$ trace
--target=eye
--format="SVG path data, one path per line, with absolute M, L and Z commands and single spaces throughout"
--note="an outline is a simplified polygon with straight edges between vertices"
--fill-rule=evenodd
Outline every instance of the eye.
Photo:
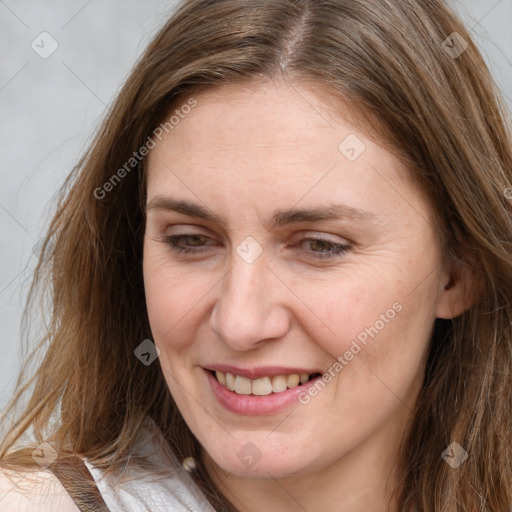
M 162 241 L 168 245 L 172 251 L 178 254 L 183 254 L 200 253 L 205 251 L 197 250 L 197 249 L 205 246 L 204 241 L 210 241 L 215 243 L 209 245 L 216 245 L 215 241 L 206 235 L 200 234 L 190 234 L 170 235 L 163 237 Z M 182 241 L 186 242 L 186 246 L 181 244 Z
M 303 238 L 291 247 L 306 258 L 313 259 L 324 259 L 342 255 L 350 250 L 352 246 L 349 244 L 342 244 L 325 238 L 315 237 Z M 165 243 L 174 253 L 179 255 L 203 253 L 209 247 L 216 246 L 217 242 L 207 235 L 188 233 L 190 234 L 168 235 L 163 237 L 161 241 Z M 304 249 L 305 245 L 309 246 L 309 249 Z
M 296 244 L 294 246 L 299 253 L 307 258 L 314 259 L 324 259 L 342 255 L 351 249 L 351 245 L 338 243 L 324 238 L 314 237 L 308 237 L 301 240 Z M 306 250 L 301 247 L 305 244 L 309 244 L 310 250 Z

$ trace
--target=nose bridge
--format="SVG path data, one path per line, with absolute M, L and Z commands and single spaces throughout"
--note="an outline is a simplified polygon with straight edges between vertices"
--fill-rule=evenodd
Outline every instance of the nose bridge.
M 248 237 L 232 251 L 230 270 L 223 280 L 220 293 L 216 301 L 212 314 L 212 325 L 215 332 L 227 343 L 236 348 L 241 350 L 249 348 L 259 341 L 269 338 L 279 338 L 285 334 L 288 328 L 288 316 L 283 306 L 278 300 L 275 285 L 271 289 L 272 273 L 268 266 L 268 258 L 259 244 L 252 238 Z
M 256 313 L 264 308 L 265 304 L 255 299 L 259 298 L 260 293 L 265 287 L 268 271 L 265 260 L 261 258 L 257 261 L 250 263 L 243 260 L 237 255 L 233 255 L 233 260 L 231 266 L 231 271 L 228 275 L 226 287 L 226 299 L 233 302 L 232 306 L 237 306 L 241 308 L 248 307 Z

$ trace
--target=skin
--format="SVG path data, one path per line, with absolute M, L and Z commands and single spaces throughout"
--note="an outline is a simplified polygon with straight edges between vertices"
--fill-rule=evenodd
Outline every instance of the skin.
M 434 232 L 429 204 L 407 179 L 407 170 L 392 154 L 327 106 L 318 90 L 277 81 L 272 82 L 218 86 L 195 96 L 198 105 L 152 149 L 148 159 L 147 204 L 160 195 L 195 202 L 221 216 L 225 223 L 211 222 L 155 207 L 147 210 L 143 268 L 148 311 L 155 344 L 160 350 L 159 362 L 170 390 L 187 424 L 204 448 L 203 463 L 222 491 L 241 511 L 382 511 L 391 498 L 398 445 L 409 420 L 422 382 L 429 341 L 435 317 L 455 317 L 468 307 L 463 278 L 445 263 Z M 219 362 L 247 368 L 272 365 L 327 369 L 348 350 L 356 336 L 373 324 L 397 302 L 402 308 L 307 405 L 296 404 L 282 412 L 267 416 L 246 417 L 225 410 L 212 394 L 202 367 Z M 271 229 L 268 221 L 277 209 L 321 207 L 332 201 L 370 212 L 373 220 L 336 219 L 297 223 Z M 357 159 L 351 162 L 337 147 L 351 133 L 367 146 Z M 237 246 L 249 235 L 261 246 L 262 254 L 250 264 L 237 254 Z M 204 252 L 178 255 L 163 240 L 164 236 L 186 233 L 206 236 L 181 240 L 181 245 Z M 317 253 L 336 249 L 305 239 L 320 236 L 336 244 L 351 244 L 349 251 L 324 260 Z M 262 458 L 249 468 L 236 454 L 250 441 Z

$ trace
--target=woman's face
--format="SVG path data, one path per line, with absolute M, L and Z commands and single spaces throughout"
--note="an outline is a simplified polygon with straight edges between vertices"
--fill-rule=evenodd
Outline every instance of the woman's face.
M 428 344 L 436 316 L 448 315 L 448 274 L 444 268 L 426 200 L 405 178 L 407 171 L 397 159 L 323 104 L 321 91 L 270 83 L 258 86 L 226 85 L 196 95 L 197 106 L 187 110 L 149 154 L 147 192 L 147 221 L 144 245 L 144 281 L 150 322 L 163 374 L 183 417 L 216 466 L 237 476 L 281 477 L 313 474 L 349 459 L 365 461 L 368 471 L 381 471 L 396 447 L 422 382 Z M 297 386 L 302 374 L 314 378 Z

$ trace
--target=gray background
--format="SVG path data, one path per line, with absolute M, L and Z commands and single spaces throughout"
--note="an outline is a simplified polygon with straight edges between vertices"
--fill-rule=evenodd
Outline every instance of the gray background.
M 22 308 L 36 259 L 34 250 L 48 221 L 52 197 L 82 153 L 99 123 L 107 105 L 111 102 L 141 52 L 173 9 L 176 2 L 159 0 L 140 2 L 133 0 L 46 1 L 0 0 L 0 47 L 2 51 L 2 64 L 0 70 L 1 153 L 0 222 L 0 321 L 2 327 L 0 341 L 0 411 L 14 388 L 14 379 L 21 363 L 20 327 Z M 462 15 L 480 47 L 508 103 L 512 108 L 512 0 L 453 0 L 453 4 Z M 44 30 L 58 42 L 58 49 L 46 59 L 41 58 L 30 45 Z

